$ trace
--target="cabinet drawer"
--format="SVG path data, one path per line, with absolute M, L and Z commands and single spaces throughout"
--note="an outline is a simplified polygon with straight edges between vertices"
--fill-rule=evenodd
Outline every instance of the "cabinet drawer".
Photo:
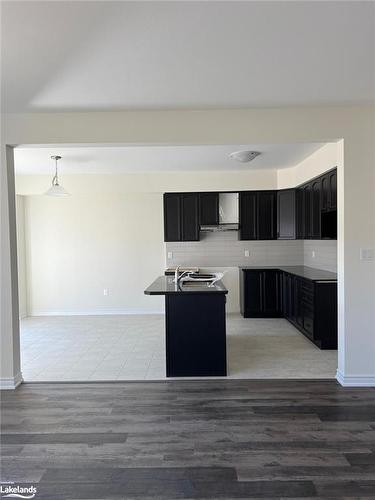
M 309 337 L 313 338 L 314 329 L 314 325 L 313 318 L 306 316 L 304 316 L 303 321 L 303 327 Z
M 314 291 L 314 284 L 308 281 L 304 280 L 302 281 L 301 282 L 301 290 L 307 294 L 313 295 Z
M 310 295 L 306 294 L 302 292 L 301 295 L 301 303 L 308 306 L 312 311 L 314 307 L 314 297 Z

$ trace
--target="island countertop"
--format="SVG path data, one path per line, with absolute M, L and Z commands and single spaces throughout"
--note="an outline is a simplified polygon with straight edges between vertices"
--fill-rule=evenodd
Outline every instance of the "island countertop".
M 333 272 L 323 270 L 299 265 L 301 266 L 241 266 L 239 270 L 260 270 L 275 269 L 304 278 L 313 281 L 337 281 L 337 274 Z
M 172 276 L 160 276 L 143 292 L 147 295 L 179 295 L 184 294 L 188 295 L 195 294 L 227 294 L 228 291 L 220 280 L 216 282 L 213 286 L 209 286 L 204 282 L 194 282 L 193 285 L 185 285 L 180 282 L 177 286 L 173 281 L 174 277 Z

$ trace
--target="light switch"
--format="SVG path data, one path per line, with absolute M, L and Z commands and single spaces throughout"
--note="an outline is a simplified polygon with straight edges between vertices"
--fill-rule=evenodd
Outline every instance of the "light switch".
M 312 254 L 312 258 L 315 258 L 316 257 L 316 253 L 313 249 Z
M 103 294 L 104 296 L 108 296 L 109 294 L 109 290 L 110 289 L 107 288 L 103 289 Z
M 170 259 L 174 258 L 173 257 L 173 253 L 169 251 L 167 254 L 167 258 Z
M 249 250 L 245 250 L 244 254 L 246 258 L 247 257 L 250 257 L 250 251 Z
M 363 261 L 373 261 L 375 257 L 375 250 L 372 248 L 361 248 L 360 251 L 360 260 Z

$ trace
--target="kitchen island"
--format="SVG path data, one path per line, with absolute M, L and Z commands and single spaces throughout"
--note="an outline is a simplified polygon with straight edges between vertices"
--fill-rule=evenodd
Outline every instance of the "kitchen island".
M 166 377 L 198 377 L 227 376 L 226 341 L 226 317 L 225 313 L 226 295 L 228 291 L 220 280 L 211 286 L 204 282 L 175 283 L 173 276 L 160 276 L 143 292 L 147 295 L 165 295 L 166 360 Z

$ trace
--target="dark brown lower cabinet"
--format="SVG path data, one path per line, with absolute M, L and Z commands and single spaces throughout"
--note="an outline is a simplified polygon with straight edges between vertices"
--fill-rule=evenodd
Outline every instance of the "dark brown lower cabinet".
M 276 269 L 242 269 L 240 277 L 240 294 L 241 314 L 247 318 L 257 318 L 284 317 L 289 321 L 310 340 L 321 349 L 337 349 L 337 281 L 313 281 Z
M 283 315 L 310 340 L 321 349 L 337 349 L 337 282 L 317 281 L 311 281 L 288 273 L 282 272 L 283 306 Z
M 261 269 L 254 270 L 242 270 L 240 285 L 241 289 L 240 294 L 241 312 L 244 317 L 254 317 L 263 318 L 281 317 L 281 274 L 279 270 Z

